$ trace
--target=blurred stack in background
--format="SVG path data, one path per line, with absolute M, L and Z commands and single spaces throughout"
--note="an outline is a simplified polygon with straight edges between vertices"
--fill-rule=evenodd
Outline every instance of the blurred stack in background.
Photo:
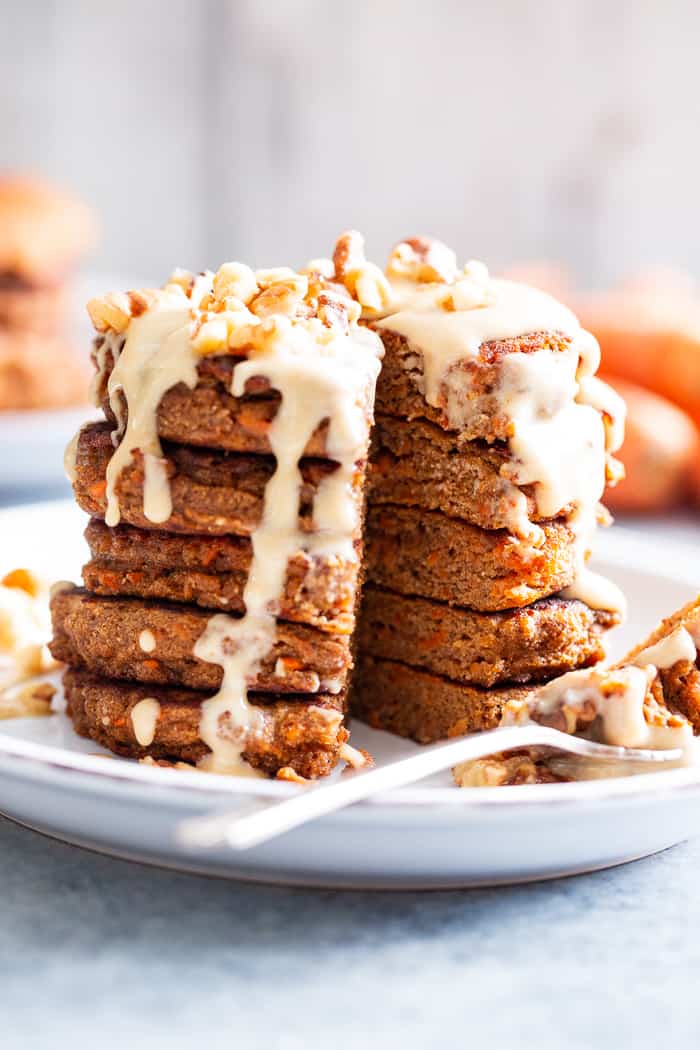
M 52 409 L 85 402 L 86 365 L 84 351 L 81 355 L 73 343 L 70 323 L 71 279 L 74 266 L 93 239 L 93 221 L 90 212 L 79 201 L 36 179 L 14 175 L 0 178 L 0 410 Z
M 539 3 L 394 0 L 279 0 L 271 5 L 252 0 L 106 0 L 30 0 L 15 6 L 0 38 L 0 55 L 7 88 L 0 98 L 1 161 L 5 171 L 30 171 L 71 190 L 98 212 L 103 236 L 88 281 L 90 293 L 162 282 L 176 264 L 195 270 L 237 257 L 257 266 L 302 263 L 325 252 L 340 230 L 353 226 L 364 231 L 372 257 L 384 260 L 391 245 L 406 234 L 428 233 L 447 241 L 461 258 L 483 258 L 494 273 L 518 269 L 571 304 L 602 341 L 604 368 L 629 402 L 631 426 L 624 452 L 630 478 L 617 491 L 617 511 L 665 511 L 700 499 L 696 425 L 700 419 L 699 241 L 696 197 L 700 174 L 700 75 L 695 55 L 700 16 L 696 0 L 543 0 Z

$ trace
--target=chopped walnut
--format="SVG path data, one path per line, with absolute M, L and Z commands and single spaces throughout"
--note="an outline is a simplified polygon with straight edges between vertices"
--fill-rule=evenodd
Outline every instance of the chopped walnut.
M 162 289 L 143 289 L 136 291 L 131 291 L 124 293 L 112 293 L 90 300 L 87 305 L 87 310 L 94 327 L 99 332 L 113 331 L 119 334 L 126 330 L 132 318 L 140 316 L 154 305 L 162 294 Z
M 337 239 L 333 255 L 334 274 L 337 279 L 343 281 L 348 274 L 362 268 L 366 262 L 364 247 L 364 238 L 358 231 L 350 230 L 341 234 Z
M 535 755 L 522 752 L 508 755 L 501 753 L 485 758 L 461 763 L 453 768 L 453 775 L 456 785 L 461 788 L 480 787 L 494 787 L 557 782 L 567 778 L 555 774 L 548 768 L 545 760 Z
M 217 316 L 203 322 L 198 329 L 192 339 L 192 347 L 198 354 L 205 355 L 218 352 L 227 347 L 229 331 L 226 320 L 223 316 Z
M 255 272 L 255 278 L 260 288 L 264 290 L 272 285 L 277 284 L 295 278 L 298 273 L 289 267 L 274 267 L 276 268 L 260 269 Z
M 318 296 L 318 303 L 317 310 L 319 319 L 330 328 L 336 328 L 342 332 L 348 332 L 350 321 L 348 315 L 348 310 L 346 305 L 338 299 L 324 292 Z
M 375 314 L 385 309 L 391 301 L 392 295 L 391 287 L 386 277 L 379 267 L 366 259 L 364 249 L 364 239 L 358 231 L 351 230 L 344 233 L 337 240 L 333 256 L 336 277 L 365 310 Z
M 492 301 L 492 295 L 488 270 L 484 263 L 473 261 L 465 266 L 462 272 L 458 274 L 448 294 L 443 302 L 444 307 L 449 310 L 469 310 L 482 308 L 488 306 Z
M 372 263 L 366 263 L 362 270 L 349 274 L 346 279 L 346 285 L 353 293 L 362 307 L 371 311 L 380 312 L 390 303 L 392 295 L 391 286 L 379 267 Z
M 441 241 L 429 237 L 419 236 L 406 239 L 395 246 L 390 256 L 386 272 L 391 276 L 405 278 L 420 283 L 451 283 L 457 274 L 457 262 L 455 253 Z
M 341 745 L 339 752 L 339 757 L 346 762 L 348 768 L 352 769 L 369 768 L 375 763 L 370 753 L 363 749 L 357 749 L 346 742 Z
M 57 691 L 55 687 L 46 681 L 42 683 L 30 683 L 14 691 L 0 695 L 0 720 L 25 717 L 46 717 L 52 713 L 51 702 Z
M 189 298 L 195 281 L 195 275 L 190 271 L 180 268 L 176 268 L 168 279 L 164 287 L 165 291 L 174 291 L 177 286 Z
M 309 275 L 316 274 L 331 281 L 335 278 L 336 268 L 332 259 L 326 258 L 318 258 L 309 261 L 300 271 Z
M 236 262 L 230 262 L 222 265 L 214 276 L 213 283 L 213 295 L 215 299 L 221 301 L 232 297 L 246 305 L 259 293 L 260 289 L 255 273 L 251 268 L 244 264 Z
M 279 769 L 276 774 L 276 779 L 293 783 L 305 786 L 311 783 L 310 780 L 301 776 L 290 766 L 286 766 Z
M 105 332 L 111 330 L 120 333 L 125 331 L 131 319 L 130 307 L 128 296 L 124 293 L 111 293 L 102 297 L 90 300 L 87 305 L 87 310 L 94 327 L 99 332 Z
M 281 314 L 293 317 L 308 293 L 308 276 L 300 274 L 292 274 L 270 284 L 250 302 L 250 310 L 259 317 L 268 317 L 274 314 Z

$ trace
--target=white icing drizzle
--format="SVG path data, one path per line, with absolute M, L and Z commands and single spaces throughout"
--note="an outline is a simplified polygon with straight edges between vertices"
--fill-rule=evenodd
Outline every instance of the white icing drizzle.
M 135 737 L 140 746 L 147 747 L 151 745 L 155 737 L 156 728 L 161 709 L 159 701 L 155 698 L 147 697 L 136 703 L 129 713 Z
M 488 285 L 489 297 L 485 305 L 470 309 L 445 310 L 443 304 L 450 285 L 432 284 L 417 288 L 413 295 L 406 296 L 397 311 L 378 321 L 376 325 L 398 332 L 420 349 L 424 364 L 425 397 L 430 404 L 438 405 L 443 382 L 449 381 L 450 369 L 460 361 L 474 359 L 481 345 L 488 342 L 520 337 L 528 333 L 558 331 L 572 338 L 581 359 L 580 376 L 592 376 L 600 363 L 600 351 L 596 339 L 581 327 L 575 315 L 551 296 L 529 286 L 505 280 L 491 279 Z M 465 408 L 459 401 L 453 408 L 458 414 Z
M 135 451 L 140 450 L 144 457 L 144 516 L 154 523 L 163 523 L 169 518 L 172 510 L 170 491 L 157 430 L 157 409 L 163 394 L 182 381 L 192 390 L 197 384 L 197 356 L 191 345 L 192 314 L 190 303 L 181 293 L 162 291 L 154 305 L 140 316 L 131 319 L 124 345 L 111 372 L 108 384 L 110 406 L 120 422 L 121 439 L 107 466 L 107 508 L 105 519 L 108 526 L 115 526 L 121 521 L 116 485 L 123 468 L 129 464 Z M 125 428 L 120 418 L 121 411 L 120 393 L 125 397 L 128 413 Z
M 150 653 L 156 649 L 156 640 L 153 632 L 148 629 L 144 629 L 140 633 L 138 641 L 139 647 L 143 652 Z
M 574 582 L 559 593 L 562 598 L 582 601 L 592 609 L 610 611 L 625 616 L 627 611 L 627 602 L 625 596 L 618 586 L 608 579 L 584 566 L 580 569 Z
M 288 560 L 300 550 L 315 554 L 336 555 L 351 560 L 356 557 L 353 545 L 358 509 L 352 486 L 356 462 L 364 453 L 367 437 L 364 396 L 369 378 L 375 381 L 379 370 L 380 343 L 374 334 L 358 327 L 326 344 L 317 343 L 305 328 L 292 326 L 287 338 L 270 354 L 251 358 L 235 366 L 232 387 L 233 396 L 241 396 L 249 377 L 264 375 L 282 395 L 281 404 L 269 432 L 269 441 L 277 462 L 276 471 L 266 486 L 262 522 L 251 536 L 253 558 L 244 593 L 246 612 L 239 620 L 222 613 L 212 617 L 194 649 L 195 657 L 221 665 L 225 674 L 218 694 L 203 703 L 200 736 L 211 750 L 201 764 L 205 769 L 233 774 L 249 773 L 250 768 L 241 756 L 251 735 L 261 730 L 261 712 L 248 701 L 247 688 L 275 640 L 277 607 L 283 588 Z M 303 533 L 299 527 L 300 459 L 314 429 L 326 418 L 330 420 L 327 441 L 328 455 L 340 466 L 319 485 L 314 504 L 314 534 Z
M 64 454 L 64 471 L 68 479 L 71 483 L 75 482 L 77 475 L 76 466 L 77 450 L 80 437 L 83 428 L 81 427 L 71 439 L 66 447 Z
M 114 363 L 108 382 L 109 402 L 118 421 L 114 453 L 107 467 L 107 525 L 114 526 L 121 520 L 115 484 L 137 448 L 144 458 L 144 515 L 155 524 L 167 521 L 172 511 L 169 481 L 157 430 L 157 408 L 164 393 L 179 383 L 195 388 L 200 354 L 246 351 L 248 358 L 235 366 L 231 388 L 235 397 L 243 396 L 248 379 L 262 376 L 283 396 L 268 436 L 277 467 L 265 490 L 262 520 L 251 536 L 253 557 L 244 594 L 246 614 L 238 619 L 222 613 L 212 616 L 194 648 L 194 656 L 223 668 L 221 690 L 202 704 L 200 735 L 211 751 L 201 765 L 215 772 L 252 774 L 242 755 L 251 734 L 265 730 L 261 710 L 248 702 L 248 689 L 276 638 L 276 617 L 289 559 L 299 552 L 355 560 L 354 540 L 358 527 L 358 499 L 354 484 L 357 461 L 366 455 L 368 436 L 367 411 L 380 366 L 382 346 L 377 334 L 356 324 L 360 308 L 337 286 L 316 288 L 306 301 L 310 278 L 285 270 L 253 272 L 240 264 L 226 264 L 216 275 L 205 273 L 193 281 L 178 271 L 164 290 L 93 301 L 91 315 L 98 327 L 113 319 L 126 330 L 124 345 L 113 333 L 97 350 L 98 381 L 106 368 L 109 343 Z M 338 466 L 318 485 L 313 508 L 313 532 L 304 532 L 299 528 L 300 460 L 313 431 L 328 419 L 327 454 Z M 316 674 L 309 676 L 310 691 L 339 690 L 337 679 L 322 683 Z M 143 631 L 138 642 L 145 652 L 156 643 L 150 632 Z M 144 309 L 138 316 L 128 315 L 135 302 Z
M 683 626 L 679 626 L 665 637 L 638 653 L 634 659 L 635 666 L 640 667 L 652 665 L 660 669 L 668 669 L 678 662 L 695 662 L 698 656 L 696 643 L 687 629 Z
M 575 711 L 593 703 L 598 718 L 597 735 L 603 743 L 621 747 L 659 749 L 682 749 L 690 756 L 694 749 L 693 727 L 683 718 L 672 715 L 672 725 L 663 720 L 651 721 L 645 716 L 645 703 L 650 685 L 657 673 L 656 666 L 641 667 L 629 665 L 612 672 L 597 669 L 572 671 L 548 683 L 538 690 L 534 700 L 507 705 L 502 718 L 502 725 L 524 724 L 542 721 L 564 707 Z
M 109 367 L 109 360 L 111 356 L 112 366 L 116 365 L 124 343 L 124 336 L 112 331 L 106 331 L 102 336 L 94 352 L 95 364 L 95 370 L 89 386 L 89 401 L 96 407 L 101 407 L 101 393 L 107 368 Z
M 501 360 L 500 381 L 494 393 L 513 430 L 508 445 L 512 456 L 502 471 L 512 509 L 510 531 L 533 542 L 542 542 L 542 530 L 530 522 L 522 486 L 533 485 L 540 517 L 556 517 L 566 510 L 579 539 L 581 563 L 595 523 L 596 508 L 606 482 L 606 451 L 614 451 L 621 442 L 624 423 L 624 405 L 617 395 L 593 376 L 601 356 L 595 338 L 583 329 L 573 313 L 550 296 L 535 289 L 509 281 L 491 279 L 476 270 L 477 282 L 467 279 L 469 296 L 457 294 L 461 283 L 418 286 L 412 296 L 405 296 L 396 311 L 376 324 L 404 335 L 416 352 L 409 366 L 420 373 L 417 381 L 428 403 L 445 410 L 450 427 L 464 429 L 475 410 L 469 370 L 456 366 L 475 359 L 484 343 L 520 337 L 537 332 L 561 332 L 572 341 L 567 349 L 505 354 Z M 448 297 L 453 308 L 444 306 Z

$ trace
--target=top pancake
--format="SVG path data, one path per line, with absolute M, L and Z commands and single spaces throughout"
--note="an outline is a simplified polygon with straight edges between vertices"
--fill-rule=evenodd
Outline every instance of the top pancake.
M 230 393 L 234 367 L 245 358 L 228 354 L 202 357 L 197 366 L 198 385 L 192 390 L 181 382 L 166 392 L 159 405 L 157 415 L 158 434 L 163 439 L 181 444 L 248 453 L 271 454 L 269 432 L 281 402 L 281 396 L 262 375 L 253 377 L 247 382 L 243 397 L 235 397 Z M 104 344 L 103 367 L 98 373 L 95 393 L 97 401 L 110 421 L 115 422 L 106 387 L 115 362 L 108 344 Z M 324 457 L 328 455 L 327 442 L 329 422 L 326 418 L 313 432 L 304 451 L 305 456 Z M 364 407 L 367 419 L 371 418 L 372 391 L 367 387 L 364 397 Z M 93 353 L 94 360 L 99 354 L 104 341 L 98 336 Z M 124 402 L 125 419 L 128 415 L 128 407 Z
M 163 439 L 183 444 L 245 452 L 270 453 L 268 434 L 281 402 L 281 396 L 262 375 L 249 380 L 243 397 L 235 397 L 230 393 L 234 367 L 245 358 L 227 354 L 203 357 L 198 365 L 198 384 L 192 391 L 183 382 L 170 389 L 161 400 L 158 410 L 158 434 Z M 559 333 L 539 332 L 521 337 L 483 344 L 476 359 L 461 361 L 458 368 L 468 376 L 473 409 L 469 425 L 460 432 L 463 440 L 503 441 L 510 437 L 512 422 L 501 412 L 496 392 L 504 359 L 515 353 L 530 354 L 543 350 L 564 354 L 570 348 L 571 339 Z M 429 405 L 420 390 L 421 374 L 417 368 L 415 351 L 404 337 L 384 328 L 380 333 L 385 349 L 381 377 L 376 389 L 376 411 L 405 419 L 425 419 L 445 429 L 449 429 L 443 408 Z M 106 387 L 115 362 L 110 349 L 101 336 L 95 342 L 93 359 L 103 358 L 96 384 L 96 399 L 108 419 L 114 420 Z M 328 421 L 324 420 L 311 437 L 305 450 L 307 456 L 327 456 Z M 371 417 L 372 390 L 366 391 L 366 414 Z

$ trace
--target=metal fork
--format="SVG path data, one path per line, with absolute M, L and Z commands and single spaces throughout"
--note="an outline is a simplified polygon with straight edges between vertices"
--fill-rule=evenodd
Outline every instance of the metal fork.
M 408 785 L 462 762 L 486 757 L 498 752 L 529 747 L 542 746 L 593 759 L 642 762 L 653 764 L 677 762 L 683 758 L 683 750 L 648 750 L 617 747 L 591 742 L 539 724 L 521 727 L 505 727 L 471 735 L 429 748 L 381 767 L 352 773 L 331 784 L 315 784 L 291 797 L 255 812 L 242 815 L 236 812 L 216 813 L 183 821 L 177 828 L 177 840 L 187 848 L 204 848 L 225 845 L 237 850 L 249 849 L 308 822 L 380 793 Z

